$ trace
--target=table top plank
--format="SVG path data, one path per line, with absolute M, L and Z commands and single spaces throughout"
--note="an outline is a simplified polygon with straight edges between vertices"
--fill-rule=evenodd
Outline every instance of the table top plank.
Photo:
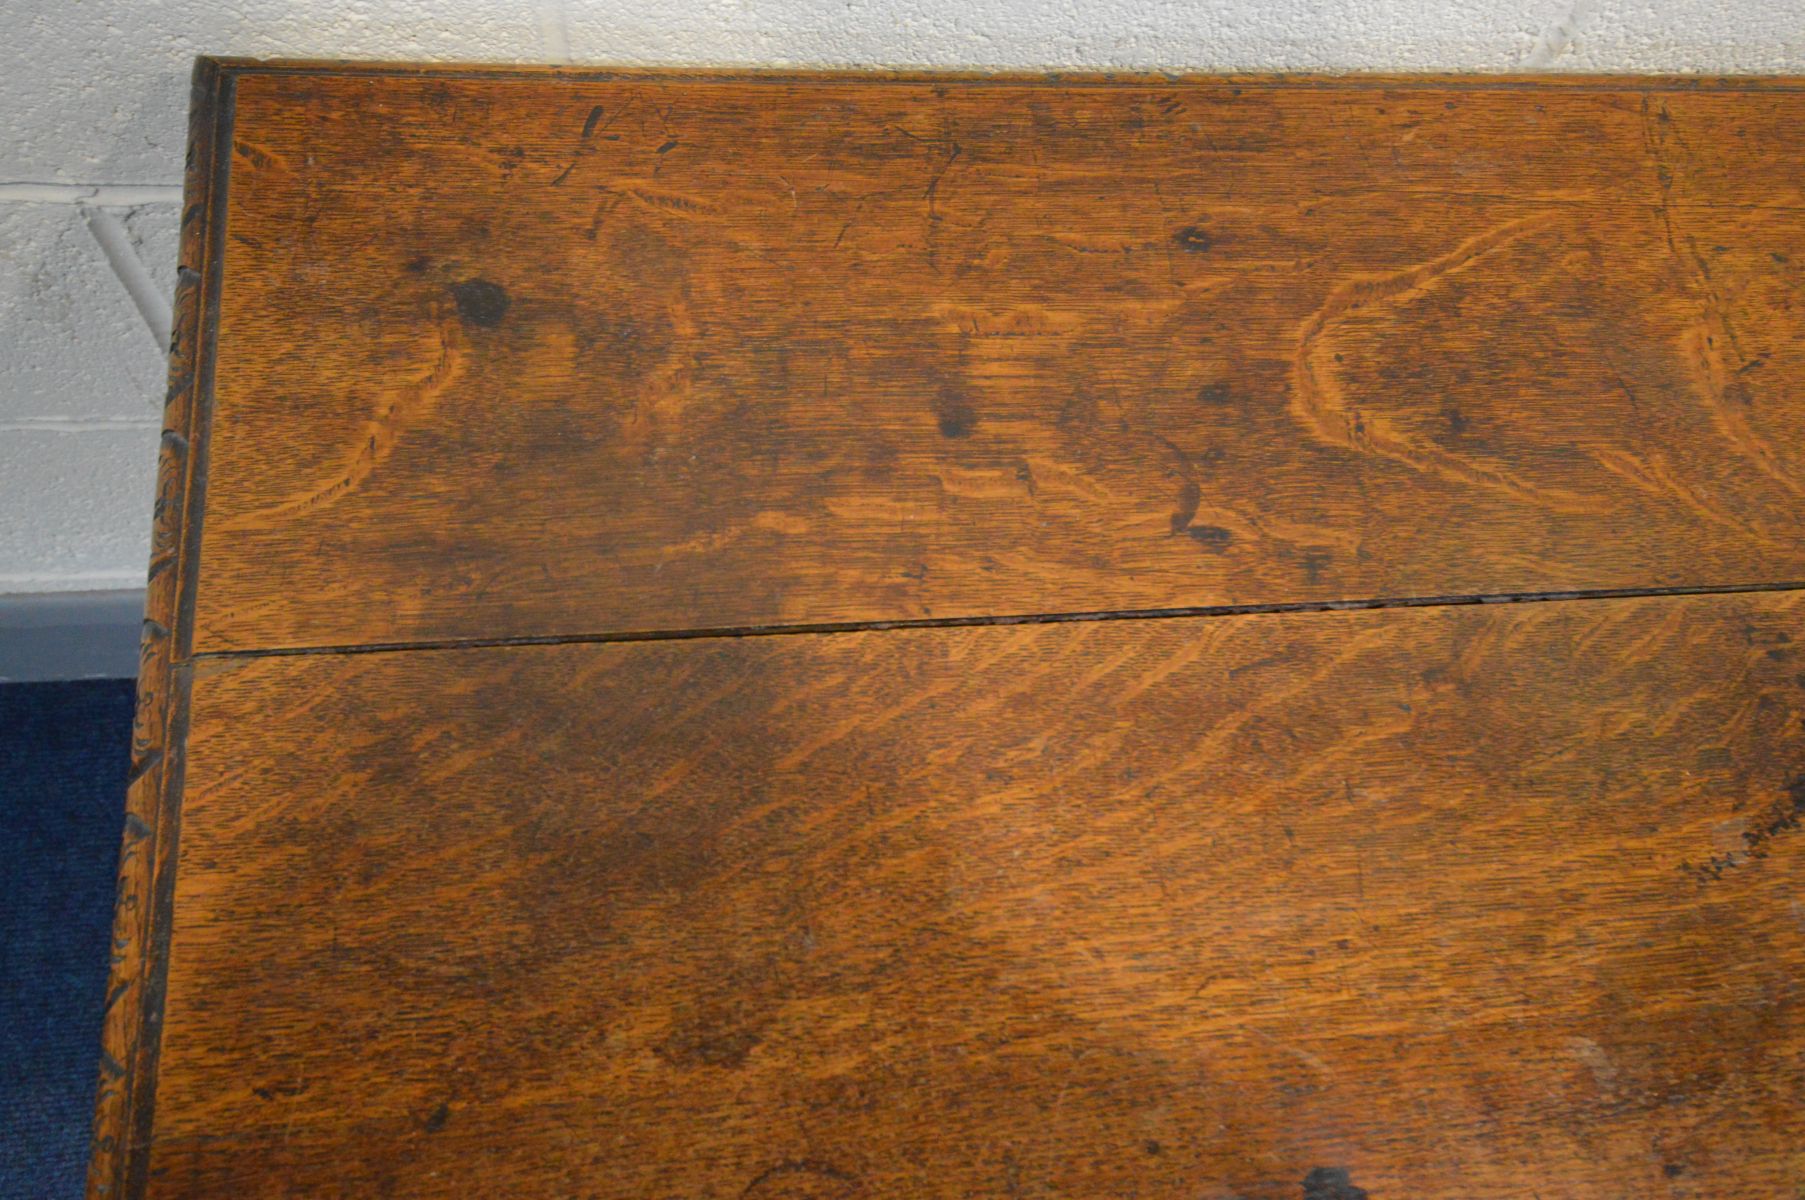
M 234 85 L 196 647 L 202 652 L 1598 589 L 1755 585 L 1805 580 L 1805 307 L 1805 196 L 1790 144 L 1805 112 L 1799 91 L 1612 85 L 1527 91 L 1507 81 L 1079 83 L 962 80 L 580 78 L 248 71 Z
M 1801 1000 L 1805 705 L 1796 593 L 370 654 L 210 659 L 197 669 L 149 1196 L 1091 1196 L 1244 1198 L 1700 1195 L 1772 1200 L 1800 1178 Z M 1303 1190 L 1342 1171 L 1356 1192 Z

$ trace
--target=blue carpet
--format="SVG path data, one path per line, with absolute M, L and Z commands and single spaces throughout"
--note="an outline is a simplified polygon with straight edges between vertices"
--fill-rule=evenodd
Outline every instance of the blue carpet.
M 128 766 L 134 683 L 128 680 L 0 684 L 0 1008 L 0 1197 L 21 1200 L 71 1200 L 82 1195 L 105 984 L 114 879 L 123 817 L 124 781 Z

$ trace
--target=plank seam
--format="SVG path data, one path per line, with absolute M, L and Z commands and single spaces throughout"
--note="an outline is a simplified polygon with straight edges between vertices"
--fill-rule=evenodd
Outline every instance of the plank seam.
M 364 654 L 578 644 L 596 644 L 801 635 L 824 635 L 897 630 L 1051 624 L 1108 621 L 1156 620 L 1429 608 L 1459 606 L 1774 593 L 1805 591 L 1805 581 L 1771 583 L 1618 588 L 1504 593 L 1479 593 L 1137 609 L 831 622 L 794 623 L 556 635 L 439 639 L 198 651 L 192 655 L 193 660 Z

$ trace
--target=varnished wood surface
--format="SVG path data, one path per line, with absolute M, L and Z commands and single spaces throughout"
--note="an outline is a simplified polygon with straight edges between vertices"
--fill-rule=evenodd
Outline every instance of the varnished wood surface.
M 1080 82 L 292 72 L 246 68 L 231 106 L 223 297 L 194 639 L 200 651 L 1462 594 L 1772 583 L 1805 579 L 1805 307 L 1805 175 L 1797 168 L 1805 95 L 1793 86 L 1616 81 L 1535 89 L 1521 80 Z
M 1168 1197 L 1198 1200 L 1789 1198 L 1805 1179 L 1805 983 L 1805 833 L 1805 598 L 1798 595 L 1653 599 L 210 661 L 197 666 L 150 1196 Z
M 197 70 L 176 324 L 89 1196 L 1185 1197 L 1189 1200 L 1781 1198 L 1805 1193 L 1805 1030 L 1799 1018 L 1805 538 L 1800 81 L 855 77 L 201 62 Z M 1106 613 L 1097 623 L 828 631 L 833 626 Z M 1148 612 L 1373 602 L 1377 610 L 1148 617 Z M 1458 598 L 1621 591 L 1642 595 L 1463 606 Z

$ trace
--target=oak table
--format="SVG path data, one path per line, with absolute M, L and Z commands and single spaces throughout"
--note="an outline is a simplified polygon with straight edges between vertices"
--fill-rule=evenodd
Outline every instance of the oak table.
M 1805 1185 L 1805 83 L 1790 80 L 817 76 L 201 61 L 196 77 L 177 319 L 90 1191 L 93 1197 L 1168 1197 L 1186 1200 L 1793 1200 Z

